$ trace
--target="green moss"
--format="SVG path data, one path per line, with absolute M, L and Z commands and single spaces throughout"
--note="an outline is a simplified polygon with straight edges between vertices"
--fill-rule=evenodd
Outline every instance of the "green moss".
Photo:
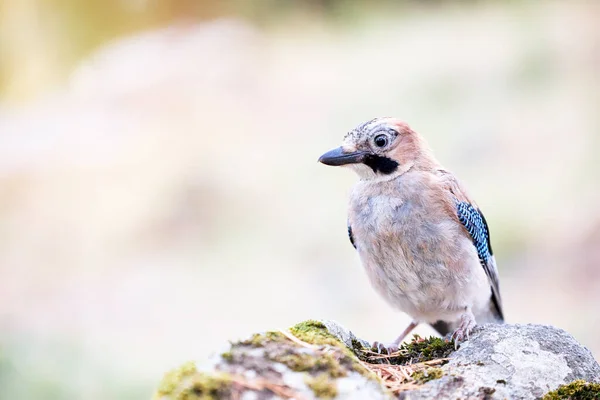
M 330 378 L 327 374 L 321 374 L 315 377 L 310 376 L 305 379 L 306 384 L 314 393 L 315 397 L 319 398 L 328 399 L 335 398 L 338 393 L 336 382 Z
M 233 358 L 233 353 L 230 351 L 229 351 L 221 354 L 221 357 L 228 362 L 232 362 L 234 357 Z
M 420 362 L 447 357 L 454 351 L 454 344 L 450 341 L 445 341 L 444 339 L 432 336 L 426 339 L 421 338 L 419 335 L 414 335 L 412 341 L 401 346 L 401 350 L 407 351 L 407 356 L 419 361 Z
M 193 362 L 189 362 L 167 373 L 166 373 L 155 394 L 153 399 L 184 400 L 212 400 L 224 398 L 228 398 L 231 393 L 231 384 L 232 380 L 230 375 L 220 372 L 214 372 L 209 374 L 198 372 Z
M 267 343 L 274 342 L 278 342 L 286 340 L 285 336 L 279 332 L 270 331 L 263 334 L 253 334 L 249 339 L 235 343 L 234 342 L 232 346 L 241 345 L 256 347 L 264 347 Z
M 340 346 L 341 341 L 329 332 L 324 324 L 318 321 L 312 320 L 307 320 L 296 325 L 290 328 L 290 332 L 299 339 L 308 343 L 316 345 L 323 345 Z
M 372 361 L 369 356 L 371 351 L 371 348 L 364 347 L 362 343 L 358 340 L 357 339 L 353 339 L 351 343 L 352 345 L 352 350 L 353 352 L 361 361 L 372 362 Z
M 596 400 L 600 399 L 600 384 L 596 383 L 590 383 L 583 380 L 576 380 L 566 385 L 562 385 L 557 389 L 546 394 L 541 400 L 559 400 L 563 399 L 576 400 Z
M 392 357 L 386 359 L 386 362 L 397 365 L 406 365 L 448 357 L 454 350 L 454 344 L 437 337 L 430 337 L 426 339 L 421 338 L 419 335 L 414 335 L 413 339 L 409 343 L 404 343 L 400 346 L 399 351 L 396 356 Z M 367 356 L 367 361 L 372 362 L 376 361 L 371 357 Z
M 414 379 L 419 383 L 423 384 L 432 380 L 441 378 L 443 376 L 443 372 L 441 368 L 432 367 L 425 369 L 414 372 L 411 376 Z
M 195 363 L 190 361 L 186 363 L 181 366 L 170 371 L 165 374 L 159 386 L 155 395 L 155 398 L 159 398 L 163 396 L 168 396 L 174 392 L 178 388 L 181 383 L 181 381 L 197 373 Z
M 368 378 L 378 380 L 377 376 L 367 368 L 362 365 L 356 354 L 341 341 L 329 332 L 324 324 L 318 321 L 308 320 L 295 325 L 289 329 L 291 334 L 302 341 L 320 347 L 317 349 L 309 350 L 290 339 L 280 332 L 269 332 L 253 335 L 249 338 L 232 344 L 231 349 L 221 355 L 226 361 L 239 360 L 238 354 L 245 354 L 242 348 L 246 346 L 264 349 L 262 357 L 271 361 L 282 363 L 292 370 L 298 372 L 307 372 L 311 374 L 325 375 L 330 379 L 334 379 L 347 376 L 350 372 L 355 371 Z
M 358 339 L 354 338 L 351 340 L 352 348 L 353 350 L 358 351 L 362 351 L 367 349 L 363 346 L 363 345 Z
M 332 378 L 336 378 L 343 377 L 348 375 L 348 367 L 352 366 L 351 360 L 345 360 L 345 355 L 334 352 L 329 352 L 317 355 L 292 351 L 288 353 L 269 357 L 271 360 L 282 363 L 292 370 L 298 372 L 322 372 Z
M 194 376 L 189 387 L 184 390 L 179 397 L 175 398 L 178 400 L 190 400 L 194 399 L 203 400 L 214 400 L 218 399 L 229 398 L 231 394 L 232 384 L 232 380 L 230 374 L 219 372 L 214 372 L 210 374 L 198 374 Z
M 326 345 L 335 347 L 341 351 L 341 357 L 337 358 L 338 362 L 347 369 L 353 370 L 370 379 L 378 380 L 377 376 L 371 371 L 363 366 L 358 359 L 365 361 L 360 357 L 360 352 L 351 350 L 335 336 L 331 334 L 323 323 L 313 320 L 308 320 L 297 324 L 290 328 L 290 333 L 305 342 L 315 345 Z M 353 345 L 362 348 L 360 342 L 354 340 Z
M 307 343 L 315 345 L 345 346 L 342 342 L 329 332 L 324 324 L 318 321 L 312 320 L 308 320 L 295 325 L 289 329 L 290 333 L 299 339 Z M 249 339 L 232 344 L 233 346 L 242 345 L 256 347 L 261 347 L 270 342 L 290 341 L 281 332 L 269 331 L 270 332 L 253 334 Z

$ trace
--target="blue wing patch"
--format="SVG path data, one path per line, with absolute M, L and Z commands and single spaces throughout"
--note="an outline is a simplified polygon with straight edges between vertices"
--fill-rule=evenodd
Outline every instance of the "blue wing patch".
M 486 220 L 480 210 L 469 203 L 457 201 L 457 215 L 459 220 L 469 234 L 477 251 L 482 266 L 487 275 L 491 285 L 492 293 L 491 299 L 496 309 L 499 319 L 503 321 L 504 319 L 501 302 L 498 276 L 491 246 L 489 230 Z
M 490 237 L 488 227 L 483 214 L 476 208 L 472 205 L 466 202 L 457 202 L 457 214 L 460 221 L 470 235 L 477 250 L 478 255 L 482 263 L 486 263 L 493 254 L 490 241 Z

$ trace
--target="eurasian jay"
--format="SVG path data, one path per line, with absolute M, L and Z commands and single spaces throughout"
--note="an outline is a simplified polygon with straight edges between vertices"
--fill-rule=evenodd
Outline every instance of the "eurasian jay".
M 410 315 L 413 321 L 388 348 L 375 341 L 374 346 L 378 351 L 395 351 L 403 339 L 421 322 L 429 323 L 443 336 L 451 332 L 455 343 L 468 339 L 470 333 L 477 324 L 492 322 L 500 323 L 504 321 L 496 263 L 492 251 L 488 226 L 481 211 L 455 176 L 443 168 L 434 157 L 425 140 L 405 123 L 395 118 L 376 118 L 360 125 L 345 136 L 341 147 L 323 154 L 319 160 L 323 164 L 335 166 L 348 166 L 358 174 L 360 179 L 351 192 L 348 219 L 348 233 L 373 287 L 392 306 Z

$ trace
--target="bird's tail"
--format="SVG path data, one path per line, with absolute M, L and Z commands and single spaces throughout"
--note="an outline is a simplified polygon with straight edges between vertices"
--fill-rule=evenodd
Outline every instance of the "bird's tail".
M 458 325 L 444 321 L 440 320 L 430 325 L 443 337 L 452 332 L 454 332 L 455 328 L 453 325 Z
M 503 316 L 498 313 L 497 308 L 494 303 L 490 301 L 490 307 L 482 312 L 474 315 L 478 325 L 489 323 L 495 323 L 500 324 L 504 323 Z M 451 333 L 452 333 L 458 328 L 459 322 L 457 321 L 452 322 L 440 320 L 430 325 L 443 337 Z

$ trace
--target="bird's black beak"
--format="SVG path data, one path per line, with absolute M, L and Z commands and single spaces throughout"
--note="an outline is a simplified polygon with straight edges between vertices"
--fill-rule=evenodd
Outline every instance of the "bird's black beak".
M 359 163 L 363 162 L 367 153 L 360 151 L 349 152 L 345 152 L 342 147 L 340 147 L 329 151 L 321 156 L 318 161 L 326 165 L 335 166 L 340 166 L 342 165 Z

